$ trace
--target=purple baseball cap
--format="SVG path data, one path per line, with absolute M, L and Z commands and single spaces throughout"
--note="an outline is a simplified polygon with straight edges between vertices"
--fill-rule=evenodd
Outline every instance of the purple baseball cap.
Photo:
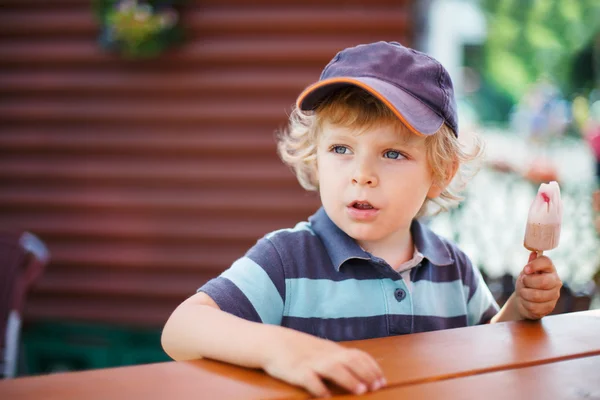
M 436 133 L 445 122 L 458 137 L 458 120 L 452 82 L 447 71 L 438 61 L 423 53 L 403 46 L 396 42 L 380 42 L 360 45 L 342 50 L 330 61 L 323 71 L 319 80 L 305 89 L 297 99 L 297 107 L 304 111 L 315 110 L 321 102 L 334 91 L 347 86 L 357 86 L 367 91 L 388 106 L 401 121 L 415 134 L 428 136 Z

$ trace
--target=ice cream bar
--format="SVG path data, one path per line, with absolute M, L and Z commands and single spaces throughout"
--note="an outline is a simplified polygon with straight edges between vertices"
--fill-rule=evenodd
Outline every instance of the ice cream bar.
M 556 248 L 559 243 L 562 219 L 562 204 L 558 182 L 553 181 L 547 184 L 542 183 L 539 188 L 536 197 L 530 207 L 526 228 L 524 240 L 524 245 L 528 250 L 538 252 L 538 256 L 544 251 L 550 250 Z

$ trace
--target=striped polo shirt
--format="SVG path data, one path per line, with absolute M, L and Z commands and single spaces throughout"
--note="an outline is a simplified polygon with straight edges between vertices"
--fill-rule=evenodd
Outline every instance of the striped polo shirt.
M 401 275 L 382 259 L 365 251 L 351 238 L 336 226 L 321 208 L 305 222 L 301 222 L 292 229 L 278 230 L 263 237 L 241 258 L 219 276 L 209 281 L 198 290 L 206 293 L 217 303 L 221 310 L 251 321 L 280 325 L 336 341 L 356 340 L 460 327 L 488 322 L 498 312 L 498 306 L 478 270 L 474 268 L 466 255 L 450 242 L 438 236 L 418 221 L 413 221 L 410 229 L 416 248 L 423 256 L 422 261 L 410 270 L 410 291 Z

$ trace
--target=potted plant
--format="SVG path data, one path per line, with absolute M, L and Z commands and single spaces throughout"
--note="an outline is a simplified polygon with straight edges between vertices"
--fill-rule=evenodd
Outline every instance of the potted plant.
M 100 43 L 103 48 L 113 51 L 128 59 L 146 59 L 156 57 L 169 48 L 180 42 L 182 34 L 179 24 L 179 13 L 175 6 L 175 1 L 168 1 L 148 0 L 144 1 L 132 0 L 94 0 L 95 12 L 101 26 Z

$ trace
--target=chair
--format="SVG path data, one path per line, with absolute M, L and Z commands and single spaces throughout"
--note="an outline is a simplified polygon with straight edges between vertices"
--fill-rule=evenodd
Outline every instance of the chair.
M 42 241 L 34 235 L 28 232 L 19 234 L 0 232 L 0 378 L 12 378 L 16 375 L 21 326 L 21 316 L 24 308 L 26 295 L 30 287 L 41 275 L 50 258 L 48 250 Z

